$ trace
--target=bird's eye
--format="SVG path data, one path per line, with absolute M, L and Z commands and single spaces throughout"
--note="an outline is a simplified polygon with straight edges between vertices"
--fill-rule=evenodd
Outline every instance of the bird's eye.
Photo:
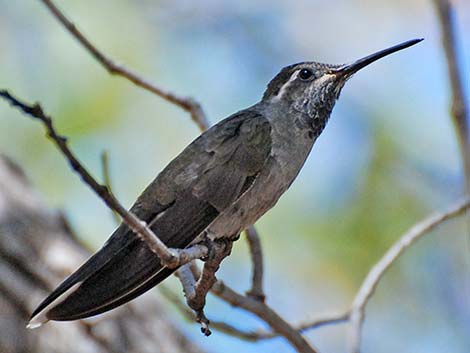
M 307 80 L 313 77 L 313 71 L 309 69 L 303 68 L 299 73 L 299 77 L 303 80 Z

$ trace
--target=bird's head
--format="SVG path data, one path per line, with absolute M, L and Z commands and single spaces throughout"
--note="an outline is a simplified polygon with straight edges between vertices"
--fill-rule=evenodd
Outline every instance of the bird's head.
M 291 65 L 284 68 L 281 71 L 268 85 L 267 89 L 264 94 L 262 101 L 268 104 L 278 104 L 289 110 L 292 110 L 307 114 L 312 119 L 319 119 L 324 127 L 324 120 L 328 119 L 332 109 L 346 81 L 359 70 L 377 60 L 390 54 L 413 45 L 421 41 L 423 39 L 414 39 L 375 53 L 349 64 L 337 65 L 333 65 L 314 62 L 304 62 Z

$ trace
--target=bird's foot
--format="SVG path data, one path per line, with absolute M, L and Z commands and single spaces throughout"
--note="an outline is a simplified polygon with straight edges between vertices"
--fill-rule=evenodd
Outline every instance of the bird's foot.
M 212 240 L 206 235 L 200 243 L 208 248 L 208 252 L 207 256 L 201 258 L 202 261 L 206 262 L 212 260 L 216 257 L 220 256 L 224 258 L 230 255 L 234 238 L 227 237 L 223 237 Z

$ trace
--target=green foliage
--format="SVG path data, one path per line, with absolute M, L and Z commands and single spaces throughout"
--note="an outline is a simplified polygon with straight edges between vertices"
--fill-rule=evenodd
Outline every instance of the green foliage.
M 353 282 L 358 283 L 362 280 L 369 269 L 383 254 L 397 238 L 401 234 L 411 225 L 424 215 L 426 207 L 415 195 L 411 194 L 409 189 L 403 182 L 401 175 L 407 164 L 388 133 L 376 127 L 376 131 L 372 134 L 375 138 L 371 147 L 372 153 L 371 158 L 358 183 L 351 198 L 347 200 L 341 208 L 327 217 L 314 218 L 310 224 L 304 224 L 305 232 L 312 234 L 312 228 L 317 236 L 312 241 L 312 248 L 314 242 L 322 241 L 322 247 L 324 251 L 321 255 L 324 261 L 335 264 L 348 272 L 348 276 Z

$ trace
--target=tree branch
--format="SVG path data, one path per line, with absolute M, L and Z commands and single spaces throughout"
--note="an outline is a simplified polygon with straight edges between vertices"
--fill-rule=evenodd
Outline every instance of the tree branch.
M 262 330 L 242 330 L 227 322 L 210 320 L 210 324 L 211 328 L 228 335 L 252 342 L 256 342 L 262 340 L 271 339 L 279 336 L 277 332 Z M 349 317 L 349 313 L 340 313 L 332 314 L 296 325 L 292 325 L 297 331 L 302 332 L 322 327 L 328 325 L 347 322 Z M 182 301 L 178 295 L 164 285 L 159 286 L 160 291 L 165 298 L 172 303 L 189 322 L 195 322 L 196 318 L 193 311 Z
M 442 43 L 446 58 L 448 74 L 451 90 L 451 106 L 450 110 L 451 116 L 455 129 L 462 157 L 466 191 L 468 197 L 470 194 L 470 159 L 469 114 L 469 109 L 466 99 L 463 76 L 457 57 L 457 42 L 455 26 L 455 13 L 452 1 L 448 0 L 434 0 L 435 7 L 437 12 L 441 28 Z
M 177 275 L 182 284 L 188 306 L 196 313 L 196 321 L 201 324 L 201 331 L 208 337 L 211 333 L 209 326 L 210 322 L 206 317 L 204 313 L 204 309 L 206 302 L 206 298 L 207 294 L 217 280 L 215 275 L 223 259 L 230 255 L 233 242 L 229 240 L 222 239 L 212 242 L 210 251 L 202 272 L 199 271 L 197 265 L 193 263 L 188 263 L 178 269 Z M 191 270 L 190 265 L 193 265 L 195 270 Z
M 211 328 L 223 333 L 245 340 L 254 342 L 258 340 L 255 332 L 241 330 L 230 324 L 225 322 L 211 320 L 210 323 Z M 181 300 L 179 296 L 164 285 L 159 285 L 160 291 L 165 298 L 169 301 L 176 306 L 176 307 L 184 317 L 186 319 L 190 322 L 194 323 L 196 321 L 196 317 L 193 311 Z
M 109 160 L 109 155 L 107 151 L 103 150 L 100 156 L 101 161 L 102 177 L 104 185 L 108 190 L 111 194 L 115 195 L 113 191 L 110 173 Z M 114 220 L 117 226 L 120 224 L 121 220 L 120 216 L 115 211 L 111 210 L 111 213 Z
M 379 282 L 387 271 L 395 262 L 399 256 L 419 239 L 440 224 L 449 219 L 457 216 L 463 213 L 470 208 L 470 200 L 466 200 L 453 205 L 449 210 L 443 213 L 437 213 L 426 218 L 413 226 L 404 234 L 400 238 L 371 269 L 362 284 L 354 299 L 351 309 L 350 319 L 351 323 L 350 352 L 355 353 L 360 353 L 361 338 L 365 312 L 365 307 L 374 293 Z
M 270 339 L 281 336 L 277 333 L 272 331 L 260 330 L 242 330 L 227 322 L 217 321 L 211 320 L 210 323 L 211 328 L 228 335 L 252 342 L 256 342 L 262 340 Z M 349 316 L 349 312 L 331 314 L 295 325 L 291 325 L 299 332 L 302 332 L 315 329 L 329 325 L 348 322 Z M 174 305 L 188 321 L 193 322 L 196 320 L 194 313 L 188 306 L 181 301 L 179 296 L 164 285 L 160 285 L 159 288 L 164 297 Z
M 254 226 L 249 226 L 245 231 L 247 241 L 249 246 L 252 264 L 253 273 L 252 274 L 252 280 L 251 289 L 246 292 L 247 295 L 261 301 L 265 301 L 265 295 L 263 289 L 263 256 L 260 238 Z
M 200 104 L 192 98 L 179 96 L 160 87 L 146 80 L 136 73 L 129 69 L 121 65 L 116 64 L 113 60 L 101 52 L 59 9 L 52 0 L 41 0 L 54 16 L 80 44 L 112 75 L 117 75 L 127 79 L 136 85 L 156 95 L 190 113 L 192 119 L 198 126 L 202 130 L 208 129 L 209 124 L 207 118 Z
M 345 312 L 341 313 L 335 313 L 323 316 L 318 318 L 295 325 L 291 325 L 300 333 L 330 325 L 342 323 L 347 323 L 349 320 L 349 312 Z M 258 340 L 274 338 L 279 336 L 279 334 L 275 332 L 265 331 L 256 331 L 252 334 Z
M 41 121 L 45 127 L 48 135 L 56 145 L 67 160 L 71 167 L 80 177 L 105 203 L 108 207 L 119 214 L 126 225 L 147 244 L 150 249 L 159 257 L 163 264 L 170 268 L 175 268 L 194 259 L 207 256 L 208 252 L 208 248 L 202 244 L 198 244 L 186 249 L 179 249 L 167 248 L 165 244 L 159 239 L 146 223 L 140 220 L 134 215 L 126 210 L 119 202 L 109 191 L 106 186 L 99 184 L 79 161 L 69 148 L 65 137 L 59 135 L 55 129 L 52 119 L 43 112 L 43 110 L 39 104 L 29 105 L 17 99 L 4 90 L 0 90 L 0 96 L 6 100 L 13 106 L 30 116 Z
M 215 295 L 233 306 L 241 308 L 254 314 L 267 323 L 272 329 L 276 333 L 286 338 L 299 353 L 314 353 L 318 351 L 311 346 L 299 332 L 288 323 L 266 304 L 258 300 L 239 294 L 227 286 L 221 281 L 217 281 L 212 288 L 211 292 Z
M 206 296 L 207 292 L 202 293 L 197 290 L 197 282 L 195 277 L 193 273 L 190 268 L 191 264 L 187 263 L 178 269 L 175 274 L 179 279 L 182 285 L 184 294 L 185 294 L 187 305 L 194 311 L 195 315 L 195 320 L 200 324 L 201 328 L 201 332 L 206 336 L 210 336 L 212 332 L 211 331 L 209 326 L 210 322 L 205 315 L 204 310 Z M 214 283 L 212 281 L 211 285 Z

